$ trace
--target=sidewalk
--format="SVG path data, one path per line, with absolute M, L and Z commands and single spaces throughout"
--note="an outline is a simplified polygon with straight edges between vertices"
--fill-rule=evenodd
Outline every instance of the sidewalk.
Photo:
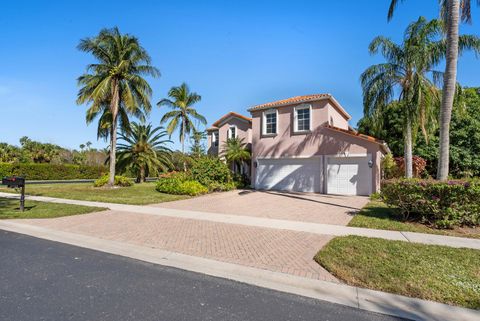
M 178 268 L 255 285 L 275 290 L 345 305 L 356 308 L 415 320 L 456 320 L 463 321 L 480 319 L 480 311 L 451 306 L 439 303 L 402 296 L 330 282 L 301 277 L 212 260 L 149 247 L 130 244 L 44 228 L 20 223 L 16 221 L 0 221 L 0 229 L 73 245 L 162 265 Z
M 480 249 L 480 240 L 476 239 L 446 236 L 431 234 L 370 229 L 344 226 L 293 221 L 247 216 L 221 214 L 171 209 L 151 206 L 128 205 L 111 203 L 97 202 L 65 199 L 37 196 L 26 196 L 27 199 L 38 201 L 80 205 L 100 207 L 108 208 L 115 211 L 124 212 L 154 215 L 164 217 L 170 217 L 239 225 L 303 232 L 321 235 L 336 236 L 340 236 L 353 235 L 403 241 L 426 244 L 447 246 L 458 248 L 463 248 Z M 0 197 L 18 198 L 18 195 L 9 193 L 0 193 Z

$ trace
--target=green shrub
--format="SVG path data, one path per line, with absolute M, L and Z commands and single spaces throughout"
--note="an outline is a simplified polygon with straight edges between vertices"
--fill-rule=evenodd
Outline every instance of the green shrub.
M 198 182 L 190 179 L 188 173 L 178 172 L 173 172 L 175 173 L 162 175 L 156 185 L 156 190 L 163 193 L 179 195 L 187 195 L 194 196 L 208 193 L 209 189 Z
M 227 165 L 217 157 L 201 157 L 192 161 L 190 173 L 191 172 L 192 179 L 197 181 L 203 185 L 208 187 L 209 190 L 213 190 L 212 188 L 225 184 L 232 182 L 232 178 L 231 173 Z
M 133 182 L 129 178 L 122 176 L 115 176 L 114 180 L 114 184 L 115 186 L 128 187 L 133 185 Z M 94 187 L 100 187 L 104 186 L 108 183 L 109 175 L 105 175 L 98 179 L 94 182 Z
M 420 221 L 420 222 L 432 224 L 439 228 L 451 228 L 455 226 L 475 226 L 480 225 L 480 182 L 477 180 L 462 181 L 458 180 L 454 181 L 443 182 L 427 180 L 407 179 L 401 179 L 399 180 L 390 180 L 382 182 L 381 195 L 386 204 L 397 207 L 405 219 Z
M 8 163 L 0 163 L 0 177 L 9 176 L 22 176 L 29 180 L 59 180 L 82 179 L 95 179 L 102 176 L 107 171 L 105 167 L 101 166 L 74 165 L 70 164 L 30 163 L 16 163 L 12 164 Z

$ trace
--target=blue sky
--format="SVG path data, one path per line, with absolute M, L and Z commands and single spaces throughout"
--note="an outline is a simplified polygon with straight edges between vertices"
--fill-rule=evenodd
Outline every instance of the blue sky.
M 393 20 L 387 24 L 388 0 L 351 1 L 140 1 L 18 1 L 3 2 L 0 18 L 0 33 L 3 45 L 0 54 L 0 141 L 16 144 L 21 136 L 74 148 L 90 140 L 95 147 L 106 147 L 106 142 L 96 140 L 96 124 L 85 125 L 85 106 L 77 106 L 75 102 L 77 91 L 76 78 L 84 72 L 85 65 L 94 61 L 89 55 L 78 51 L 76 46 L 81 38 L 96 35 L 101 28 L 118 26 L 123 33 L 130 33 L 138 37 L 152 57 L 154 65 L 160 69 L 162 77 L 150 81 L 153 91 L 153 103 L 165 97 L 169 88 L 186 81 L 194 91 L 202 95 L 202 100 L 197 107 L 200 113 L 206 116 L 210 124 L 229 110 L 249 115 L 246 110 L 249 106 L 292 96 L 315 93 L 331 93 L 353 116 L 351 123 L 354 127 L 362 115 L 362 95 L 358 77 L 364 69 L 381 60 L 368 54 L 367 47 L 373 37 L 383 34 L 399 42 L 407 25 L 421 15 L 431 18 L 438 17 L 438 0 L 407 1 L 400 5 Z M 460 59 L 458 79 L 463 86 L 480 86 L 480 65 L 471 52 Z M 480 10 L 474 8 L 472 25 L 462 25 L 461 32 L 480 34 Z M 155 107 L 149 118 L 152 123 L 157 124 L 165 110 Z

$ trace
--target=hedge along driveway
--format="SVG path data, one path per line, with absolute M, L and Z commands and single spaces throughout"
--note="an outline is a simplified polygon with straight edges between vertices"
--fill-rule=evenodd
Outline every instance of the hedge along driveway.
M 130 187 L 122 187 L 110 189 L 108 188 L 96 188 L 90 183 L 82 184 L 38 184 L 26 186 L 26 195 L 45 196 L 69 199 L 115 203 L 124 204 L 141 205 L 165 202 L 188 198 L 188 196 L 176 195 L 171 195 L 157 192 L 155 189 L 155 183 L 149 183 L 135 184 Z M 14 190 L 1 186 L 0 191 L 5 192 L 14 192 Z
M 16 164 L 4 163 L 0 163 L 0 177 L 9 176 L 22 176 L 29 180 L 58 180 L 81 179 L 95 179 L 100 177 L 107 172 L 106 167 L 102 166 L 93 166 L 81 165 L 65 164 L 33 163 L 29 164 L 21 163 Z

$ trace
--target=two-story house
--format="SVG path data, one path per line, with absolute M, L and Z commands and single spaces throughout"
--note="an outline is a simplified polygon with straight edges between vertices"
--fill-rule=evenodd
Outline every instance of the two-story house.
M 229 138 L 235 138 L 237 137 L 243 141 L 247 147 L 251 152 L 252 130 L 252 119 L 234 112 L 229 112 L 214 123 L 213 123 L 211 127 L 207 129 L 208 137 L 208 154 L 218 156 L 222 158 L 226 143 Z M 240 173 L 250 176 L 251 170 L 251 166 L 249 163 L 245 163 L 240 169 Z
M 251 176 L 252 186 L 257 189 L 265 189 L 350 195 L 368 195 L 379 190 L 381 175 L 380 161 L 383 155 L 389 151 L 384 142 L 369 136 L 360 134 L 352 129 L 348 123 L 351 117 L 339 103 L 330 94 L 317 94 L 313 95 L 299 96 L 255 106 L 248 109 L 252 116 L 251 123 L 251 139 L 252 157 Z M 210 130 L 209 147 L 215 142 L 215 130 Z M 225 123 L 225 116 L 214 124 L 216 128 Z

